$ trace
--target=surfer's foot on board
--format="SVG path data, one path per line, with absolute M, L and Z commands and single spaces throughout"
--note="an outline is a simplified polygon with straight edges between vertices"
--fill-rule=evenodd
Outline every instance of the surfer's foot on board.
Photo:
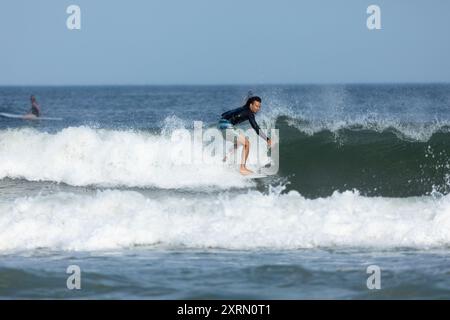
M 254 172 L 246 168 L 245 166 L 241 166 L 240 168 L 240 172 L 242 175 L 246 175 L 253 174 Z

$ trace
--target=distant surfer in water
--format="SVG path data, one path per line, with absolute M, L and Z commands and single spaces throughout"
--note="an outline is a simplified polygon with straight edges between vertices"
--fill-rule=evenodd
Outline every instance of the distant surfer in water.
M 31 95 L 31 99 L 30 97 L 31 103 L 31 109 L 28 114 L 25 115 L 27 116 L 32 116 L 39 117 L 41 112 L 40 106 L 38 104 L 36 99 L 34 95 Z
M 249 139 L 237 131 L 234 126 L 248 120 L 250 124 L 257 134 L 266 141 L 269 147 L 271 146 L 271 140 L 261 130 L 255 119 L 255 114 L 260 110 L 262 101 L 260 97 L 249 94 L 245 105 L 239 108 L 228 111 L 222 114 L 219 122 L 218 127 L 226 138 L 226 129 L 230 132 L 234 142 L 235 136 L 237 139 L 237 144 L 234 145 L 234 151 L 239 145 L 243 146 L 240 168 L 240 173 L 244 175 L 252 174 L 253 172 L 246 167 L 246 162 L 249 154 L 250 146 Z

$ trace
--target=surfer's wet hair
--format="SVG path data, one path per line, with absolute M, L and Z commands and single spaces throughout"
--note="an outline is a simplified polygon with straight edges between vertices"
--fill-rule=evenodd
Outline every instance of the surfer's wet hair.
M 258 96 L 253 96 L 249 98 L 248 98 L 246 102 L 245 107 L 248 107 L 256 101 L 261 103 L 262 101 L 260 97 Z

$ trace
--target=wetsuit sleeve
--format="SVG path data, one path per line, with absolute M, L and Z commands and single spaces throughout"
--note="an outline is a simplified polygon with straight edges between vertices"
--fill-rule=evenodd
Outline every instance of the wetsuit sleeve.
M 221 114 L 221 116 L 222 118 L 227 119 L 229 118 L 230 112 L 231 111 L 228 111 Z
M 252 127 L 258 135 L 262 138 L 267 141 L 268 140 L 267 136 L 263 133 L 256 121 L 255 118 L 254 114 L 250 114 L 249 117 L 249 121 Z

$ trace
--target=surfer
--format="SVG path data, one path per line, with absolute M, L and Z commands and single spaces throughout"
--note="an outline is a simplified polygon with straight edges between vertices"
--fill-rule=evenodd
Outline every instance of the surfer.
M 226 130 L 232 133 L 228 137 L 233 139 L 234 145 L 234 150 L 236 150 L 239 144 L 243 146 L 240 168 L 240 173 L 244 175 L 252 174 L 253 172 L 246 167 L 246 162 L 249 154 L 250 146 L 249 139 L 237 131 L 234 126 L 248 120 L 255 131 L 261 138 L 265 140 L 270 148 L 271 144 L 271 140 L 261 130 L 255 119 L 255 114 L 261 109 L 261 98 L 257 96 L 250 96 L 242 107 L 228 111 L 222 114 L 219 122 L 218 127 L 222 132 L 225 137 L 227 137 Z M 234 141 L 236 137 L 237 141 L 237 145 Z M 225 155 L 224 162 L 226 159 Z
M 30 99 L 31 101 L 31 109 L 25 114 L 21 113 L 19 114 L 15 114 L 0 112 L 0 116 L 3 117 L 15 119 L 30 120 L 59 120 L 57 121 L 63 120 L 62 118 L 50 117 L 42 117 L 41 114 L 41 108 L 37 102 L 37 101 L 34 95 L 31 95 Z
M 27 116 L 32 116 L 39 117 L 40 115 L 40 107 L 38 104 L 36 99 L 34 95 L 31 95 L 31 99 L 30 97 L 31 103 L 31 109 L 28 114 L 25 115 Z

